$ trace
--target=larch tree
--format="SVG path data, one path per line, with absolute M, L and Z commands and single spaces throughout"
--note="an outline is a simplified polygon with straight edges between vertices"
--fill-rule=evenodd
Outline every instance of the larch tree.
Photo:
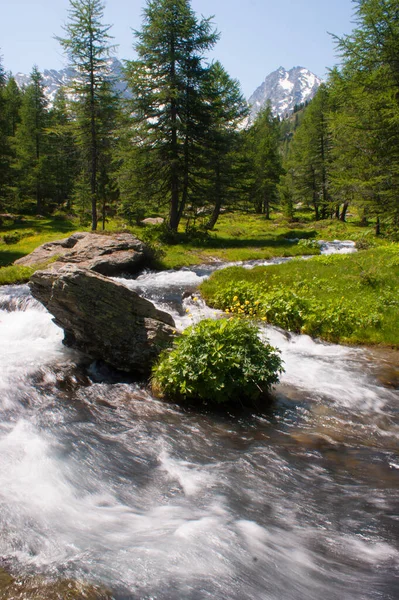
M 79 173 L 78 154 L 77 145 L 75 139 L 75 129 L 65 89 L 61 86 L 55 96 L 53 105 L 50 111 L 49 141 L 51 154 L 50 158 L 52 167 L 54 186 L 54 191 L 53 198 L 58 208 L 63 206 L 69 211 L 72 207 L 71 202 L 74 184 Z
M 289 148 L 288 156 L 284 166 L 289 175 L 290 182 L 289 186 L 293 192 L 295 201 L 305 203 L 313 208 L 316 220 L 326 218 L 331 214 L 332 201 L 330 191 L 331 147 L 331 134 L 329 124 L 330 105 L 329 100 L 329 92 L 327 86 L 322 84 L 317 93 L 306 109 L 301 123 L 295 132 Z
M 397 0 L 355 0 L 356 12 L 356 26 L 351 34 L 342 38 L 336 38 L 337 46 L 342 59 L 342 66 L 339 77 L 335 76 L 335 84 L 341 97 L 340 106 L 332 121 L 335 145 L 341 152 L 338 164 L 339 168 L 333 173 L 333 185 L 339 191 L 350 190 L 356 201 L 371 215 L 377 217 L 377 229 L 382 218 L 399 228 L 399 204 L 397 199 L 399 190 L 399 5 Z
M 7 176 L 9 168 L 9 150 L 7 136 L 7 125 L 5 113 L 6 100 L 5 99 L 5 92 L 6 80 L 5 71 L 2 62 L 1 55 L 0 57 L 0 203 L 3 204 L 4 202 L 5 191 Z
M 239 181 L 240 169 L 240 155 L 239 151 L 241 143 L 240 128 L 249 113 L 248 106 L 242 94 L 238 81 L 232 79 L 218 60 L 210 66 L 208 73 L 209 83 L 208 92 L 204 99 L 209 112 L 209 124 L 204 143 L 204 153 L 207 160 L 207 167 L 205 173 L 208 184 L 205 189 L 207 196 L 213 205 L 211 215 L 206 224 L 206 229 L 213 229 L 217 221 L 223 206 L 228 202 L 233 203 L 240 187 Z
M 109 33 L 111 26 L 103 24 L 104 4 L 99 0 L 70 0 L 69 19 L 64 28 L 65 36 L 57 38 L 77 73 L 77 77 L 72 81 L 71 91 L 75 99 L 74 108 L 76 115 L 76 138 L 81 151 L 83 166 L 80 179 L 81 188 L 90 193 L 91 218 L 91 228 L 96 231 L 98 220 L 98 204 L 104 201 L 104 187 L 102 183 L 104 176 L 102 169 L 104 163 L 104 129 L 107 128 L 105 135 L 111 135 L 113 120 L 109 118 L 110 104 L 116 109 L 117 98 L 112 89 L 110 69 L 107 59 L 115 46 L 110 43 L 112 38 Z
M 151 179 L 155 196 L 166 199 L 169 204 L 169 229 L 176 231 L 192 190 L 196 183 L 195 164 L 208 127 L 209 112 L 203 100 L 203 91 L 207 74 L 207 65 L 203 63 L 205 55 L 216 43 L 218 35 L 212 28 L 211 20 L 205 18 L 197 19 L 188 0 L 148 0 L 144 13 L 144 21 L 141 31 L 137 32 L 135 48 L 138 58 L 127 65 L 126 74 L 132 94 L 131 111 L 133 123 L 132 142 L 148 155 L 138 161 L 138 168 L 145 166 L 144 176 Z
M 39 215 L 43 211 L 45 198 L 49 196 L 49 175 L 50 177 L 48 146 L 48 137 L 47 128 L 49 124 L 49 117 L 47 107 L 48 103 L 44 93 L 42 76 L 35 65 L 31 74 L 31 82 L 26 88 L 23 95 L 20 115 L 21 121 L 17 126 L 14 139 L 15 161 L 14 167 L 18 175 L 18 191 L 20 196 L 25 199 L 36 198 L 36 211 Z
M 271 210 L 278 197 L 277 188 L 280 177 L 283 171 L 282 166 L 282 161 L 280 153 L 280 131 L 278 118 L 273 116 L 269 103 L 258 115 L 253 125 L 248 133 L 247 142 L 247 147 L 251 160 L 251 176 L 252 180 L 251 189 L 251 196 L 256 212 L 265 215 L 266 219 L 269 219 Z

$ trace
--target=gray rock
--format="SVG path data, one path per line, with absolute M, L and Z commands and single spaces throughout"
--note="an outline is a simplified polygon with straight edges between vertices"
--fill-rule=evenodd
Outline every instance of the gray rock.
M 164 223 L 164 218 L 160 217 L 157 217 L 153 218 L 149 217 L 142 220 L 142 223 L 148 225 L 146 224 L 155 225 L 159 225 Z
M 74 263 L 93 271 L 106 275 L 117 275 L 123 273 L 136 273 L 148 263 L 149 255 L 147 248 L 140 240 L 128 233 L 122 233 L 110 235 L 104 235 L 86 232 L 78 232 L 64 239 L 44 244 L 36 249 L 29 255 L 17 260 L 14 264 L 29 266 L 42 264 L 55 259 L 55 269 L 59 268 L 59 264 Z
M 33 275 L 29 284 L 33 296 L 42 303 L 54 317 L 55 323 L 64 329 L 64 343 L 68 346 L 78 349 L 93 359 L 101 359 L 119 370 L 144 374 L 148 374 L 154 360 L 162 349 L 173 340 L 175 323 L 171 315 L 157 309 L 152 303 L 121 284 L 94 272 L 69 264 L 54 270 L 38 271 Z

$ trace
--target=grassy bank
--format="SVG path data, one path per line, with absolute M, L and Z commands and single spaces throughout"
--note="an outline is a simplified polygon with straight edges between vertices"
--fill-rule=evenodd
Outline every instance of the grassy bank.
M 182 227 L 178 235 L 167 243 L 161 242 L 161 248 L 164 254 L 160 262 L 162 268 L 169 269 L 211 262 L 217 260 L 227 262 L 245 261 L 255 259 L 266 260 L 270 258 L 319 254 L 319 249 L 312 244 L 311 240 L 353 239 L 366 244 L 373 243 L 375 239 L 373 227 L 363 227 L 356 221 L 345 223 L 336 220 L 319 222 L 307 221 L 308 214 L 299 215 L 302 222 L 289 223 L 280 215 L 275 215 L 268 221 L 261 215 L 242 213 L 226 213 L 221 216 L 214 230 L 207 235 L 200 233 L 184 233 Z M 137 237 L 147 237 L 158 243 L 159 228 L 132 228 Z
M 320 249 L 311 242 L 316 239 L 349 239 L 360 240 L 367 243 L 374 239 L 372 227 L 368 228 L 360 227 L 359 222 L 342 223 L 336 220 L 316 223 L 308 220 L 308 214 L 299 215 L 301 222 L 289 223 L 278 214 L 268 221 L 261 215 L 242 213 L 221 215 L 214 231 L 208 234 L 198 231 L 184 232 L 184 222 L 181 228 L 173 238 L 165 239 L 163 228 L 151 226 L 141 227 L 130 227 L 118 218 L 107 222 L 107 231 L 130 231 L 140 238 L 153 244 L 159 251 L 159 267 L 163 269 L 177 268 L 219 260 L 230 262 L 279 257 L 296 256 L 318 254 Z M 38 246 L 46 242 L 65 237 L 78 230 L 83 230 L 77 219 L 60 217 L 56 218 L 48 217 L 43 218 L 25 217 L 0 227 L 0 284 L 21 282 L 27 280 L 31 273 L 21 267 L 11 266 L 14 261 L 30 253 Z
M 316 257 L 310 261 L 297 260 L 281 265 L 256 268 L 250 271 L 236 267 L 217 272 L 201 286 L 201 293 L 210 305 L 225 310 L 228 314 L 258 318 L 292 331 L 304 333 L 330 341 L 357 344 L 381 344 L 399 347 L 399 247 L 396 243 L 363 251 L 353 255 L 339 255 Z

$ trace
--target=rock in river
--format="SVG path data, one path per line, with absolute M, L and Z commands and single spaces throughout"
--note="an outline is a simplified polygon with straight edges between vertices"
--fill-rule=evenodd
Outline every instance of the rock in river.
M 135 273 L 147 265 L 150 257 L 148 250 L 142 242 L 129 233 L 122 233 L 110 235 L 104 235 L 96 233 L 78 232 L 65 239 L 46 243 L 36 249 L 29 255 L 17 260 L 15 264 L 27 266 L 37 265 L 54 259 L 58 263 L 73 263 L 102 274 L 111 276 L 123 273 Z
M 106 277 L 75 265 L 69 264 L 52 270 L 38 271 L 31 277 L 30 284 L 32 295 L 42 303 L 54 317 L 55 323 L 64 329 L 64 343 L 68 346 L 78 349 L 93 359 L 101 359 L 119 370 L 130 372 L 148 373 L 152 363 L 161 350 L 170 343 L 174 335 L 174 320 L 169 314 L 159 310 L 150 302 L 125 286 Z

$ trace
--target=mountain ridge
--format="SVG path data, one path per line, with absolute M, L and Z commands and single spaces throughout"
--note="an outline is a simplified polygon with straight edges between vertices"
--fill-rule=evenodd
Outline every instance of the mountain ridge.
M 312 99 L 323 81 L 306 68 L 298 66 L 287 70 L 281 66 L 268 75 L 247 101 L 250 107 L 249 125 L 255 120 L 257 113 L 270 101 L 273 114 L 280 117 L 285 117 L 293 112 L 295 105 L 304 103 Z M 47 69 L 42 72 L 44 91 L 50 105 L 53 104 L 58 89 L 62 86 L 67 86 L 77 75 L 76 69 L 69 67 L 60 70 L 52 69 Z M 115 81 L 115 89 L 123 96 L 128 96 L 127 87 L 124 77 L 122 62 L 115 56 L 108 59 L 110 72 Z M 18 73 L 14 76 L 17 84 L 20 88 L 29 84 L 31 76 L 22 73 Z
M 309 101 L 313 98 L 321 84 L 322 80 L 309 70 L 302 66 L 293 67 L 287 71 L 284 67 L 280 67 L 269 74 L 258 88 L 254 92 L 247 101 L 250 106 L 250 113 L 249 122 L 253 122 L 261 109 L 265 106 L 267 102 L 270 102 L 273 114 L 276 116 L 283 117 L 290 114 L 294 111 L 295 105 L 299 105 Z

